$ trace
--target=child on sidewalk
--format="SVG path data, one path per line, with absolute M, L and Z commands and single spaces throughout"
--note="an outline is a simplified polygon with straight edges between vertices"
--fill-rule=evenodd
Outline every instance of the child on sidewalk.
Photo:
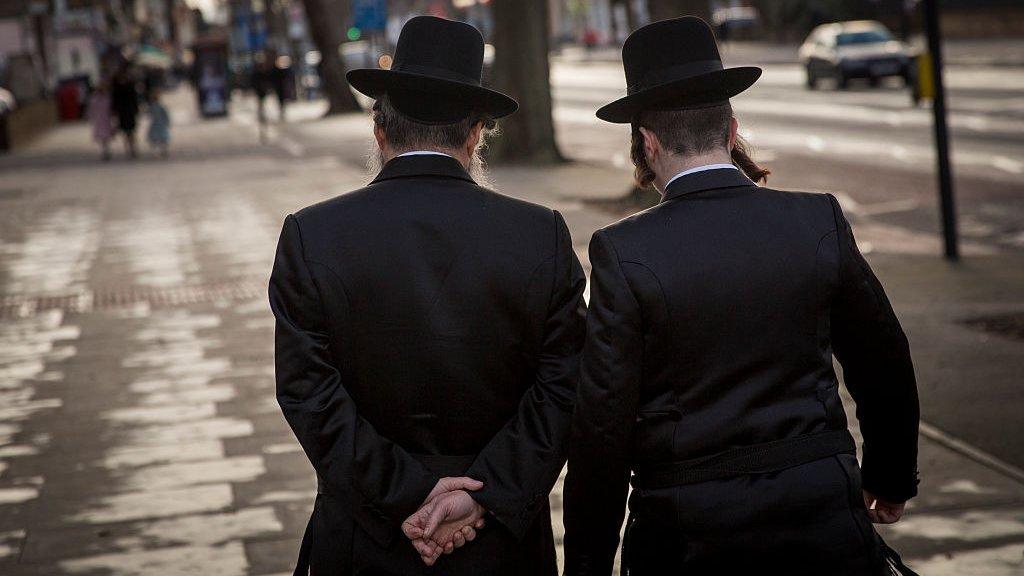
M 166 108 L 160 101 L 160 89 L 154 88 L 151 93 L 151 98 L 148 107 L 150 119 L 150 124 L 147 135 L 147 140 L 152 147 L 159 149 L 162 157 L 166 158 L 168 156 L 170 121 L 169 114 Z
M 93 139 L 102 147 L 102 158 L 105 162 L 110 160 L 110 142 L 113 138 L 114 132 L 112 124 L 111 101 L 109 90 L 109 84 L 108 80 L 103 80 L 90 97 L 87 110 L 87 116 L 91 124 Z

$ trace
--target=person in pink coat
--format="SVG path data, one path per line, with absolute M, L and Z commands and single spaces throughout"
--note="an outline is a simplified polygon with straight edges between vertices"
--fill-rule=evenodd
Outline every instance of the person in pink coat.
M 91 95 L 88 106 L 87 115 L 92 127 L 92 137 L 102 148 L 102 157 L 104 161 L 110 160 L 110 142 L 113 138 L 114 134 L 112 123 L 111 104 L 108 82 L 104 80 Z

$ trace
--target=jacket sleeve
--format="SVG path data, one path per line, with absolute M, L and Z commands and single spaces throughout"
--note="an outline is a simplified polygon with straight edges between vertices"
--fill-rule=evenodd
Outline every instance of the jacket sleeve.
M 351 396 L 347 393 L 329 344 L 326 322 L 317 287 L 305 260 L 300 229 L 296 217 L 288 215 L 281 234 L 269 287 L 270 304 L 276 319 L 275 350 L 277 398 L 285 417 L 315 469 L 323 492 L 341 497 L 349 503 L 356 521 L 382 546 L 388 545 L 397 532 L 401 522 L 420 506 L 438 479 L 403 449 L 377 433 L 371 424 L 360 416 Z
M 830 195 L 837 228 L 839 255 L 838 289 L 831 308 L 831 336 L 833 351 L 843 370 L 844 381 L 856 404 L 856 414 L 864 441 L 862 459 L 862 484 L 864 489 L 885 500 L 901 502 L 916 496 L 918 480 L 917 464 L 919 411 L 917 386 L 908 341 L 880 283 L 858 249 L 851 228 L 835 198 Z
M 465 475 L 483 482 L 484 487 L 471 495 L 518 538 L 522 538 L 544 505 L 565 463 L 570 421 L 577 386 L 580 353 L 585 333 L 586 306 L 583 297 L 585 276 L 573 249 L 570 234 L 561 215 L 554 212 L 556 249 L 549 269 L 553 269 L 552 287 L 534 381 L 520 401 L 516 415 L 488 442 Z
M 581 368 L 581 378 L 572 427 L 572 435 L 564 497 L 566 574 L 573 576 L 588 574 L 611 575 L 625 509 L 630 471 L 630 450 L 638 406 L 642 372 L 643 342 L 641 309 L 629 285 L 613 243 L 599 230 L 590 243 L 591 275 L 591 296 L 586 340 Z

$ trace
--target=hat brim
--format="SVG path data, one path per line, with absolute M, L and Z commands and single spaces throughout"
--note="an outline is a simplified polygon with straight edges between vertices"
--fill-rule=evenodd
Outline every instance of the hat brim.
M 457 109 L 470 109 L 487 114 L 494 118 L 500 118 L 514 113 L 518 108 L 516 100 L 500 92 L 477 85 L 408 72 L 379 69 L 354 69 L 347 72 L 346 78 L 350 85 L 362 94 L 375 99 L 389 92 L 400 91 L 428 95 L 434 95 L 451 100 L 444 102 L 436 102 L 437 106 L 447 105 Z
M 724 101 L 744 91 L 754 84 L 762 73 L 762 69 L 757 67 L 734 67 L 693 76 L 673 81 L 640 91 L 614 101 L 600 108 L 596 113 L 599 119 L 613 123 L 630 123 L 636 114 L 644 110 L 697 108 Z

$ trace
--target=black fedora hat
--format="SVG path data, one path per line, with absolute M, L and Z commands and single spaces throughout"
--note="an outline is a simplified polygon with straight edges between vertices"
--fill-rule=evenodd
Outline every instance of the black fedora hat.
M 485 113 L 495 118 L 506 116 L 518 110 L 518 103 L 509 96 L 481 86 L 484 45 L 483 38 L 478 30 L 469 24 L 428 16 L 418 16 L 409 20 L 402 29 L 390 69 L 353 69 L 345 76 L 354 89 L 374 99 L 386 94 L 399 111 L 415 120 L 426 123 L 448 123 L 464 119 L 473 111 Z
M 708 24 L 698 17 L 687 16 L 653 23 L 638 29 L 627 38 L 622 49 L 622 57 L 627 83 L 627 96 L 605 105 L 596 112 L 599 119 L 615 123 L 628 123 L 642 110 L 701 108 L 724 102 L 750 87 L 761 75 L 761 69 L 756 67 L 724 68 L 713 32 Z

